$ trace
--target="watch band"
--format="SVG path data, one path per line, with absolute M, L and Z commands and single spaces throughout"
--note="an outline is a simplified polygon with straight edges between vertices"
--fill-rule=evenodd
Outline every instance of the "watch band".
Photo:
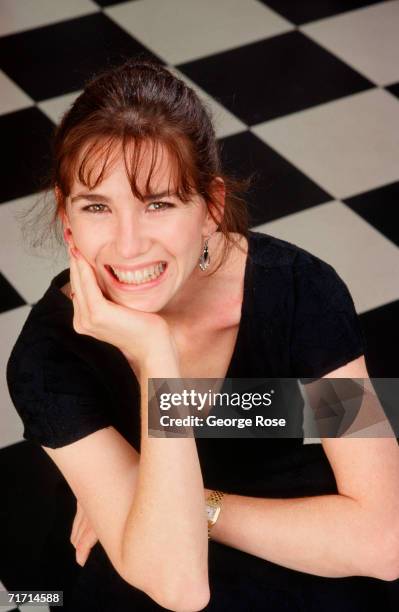
M 210 533 L 211 529 L 216 522 L 219 516 L 221 508 L 221 503 L 224 493 L 220 491 L 215 490 L 210 493 L 206 499 L 206 512 L 208 520 L 208 539 L 210 539 Z

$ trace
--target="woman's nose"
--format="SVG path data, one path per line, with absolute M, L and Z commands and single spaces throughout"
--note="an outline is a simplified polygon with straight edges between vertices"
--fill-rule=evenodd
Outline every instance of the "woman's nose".
M 150 246 L 150 240 L 148 235 L 139 220 L 137 214 L 127 214 L 120 219 L 116 230 L 115 243 L 115 247 L 118 254 L 121 258 L 133 262 L 135 258 L 147 252 Z

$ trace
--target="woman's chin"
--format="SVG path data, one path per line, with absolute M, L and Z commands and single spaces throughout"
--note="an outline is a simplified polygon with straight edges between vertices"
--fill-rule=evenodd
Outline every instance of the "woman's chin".
M 145 296 L 141 295 L 133 296 L 135 295 L 127 296 L 115 296 L 111 295 L 106 298 L 118 305 L 138 311 L 150 313 L 155 313 L 162 309 L 164 305 L 163 302 L 161 304 L 159 300 L 156 301 L 152 298 Z

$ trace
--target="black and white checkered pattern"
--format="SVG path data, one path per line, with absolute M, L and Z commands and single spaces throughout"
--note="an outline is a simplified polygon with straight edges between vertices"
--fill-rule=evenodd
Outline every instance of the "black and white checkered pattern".
M 41 179 L 48 169 L 48 143 L 55 123 L 81 90 L 84 80 L 111 62 L 142 52 L 157 58 L 194 87 L 211 110 L 222 147 L 225 167 L 242 177 L 256 170 L 258 178 L 248 197 L 252 227 L 298 244 L 332 264 L 351 290 L 368 344 L 367 363 L 370 376 L 398 377 L 399 308 L 399 1 L 307 0 L 300 2 L 277 0 L 134 0 L 119 2 L 113 0 L 0 0 L 0 122 L 4 171 L 0 187 L 0 227 L 1 357 L 3 361 L 1 455 L 6 466 L 11 459 L 24 470 L 24 455 L 16 451 L 28 444 L 21 441 L 22 425 L 9 399 L 4 372 L 10 350 L 32 305 L 40 298 L 54 275 L 69 264 L 63 253 L 57 259 L 38 257 L 25 247 L 16 216 L 34 203 Z

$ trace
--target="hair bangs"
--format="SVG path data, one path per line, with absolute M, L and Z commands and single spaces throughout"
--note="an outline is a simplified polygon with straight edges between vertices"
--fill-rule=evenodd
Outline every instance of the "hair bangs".
M 90 143 L 84 152 L 80 160 L 79 166 L 75 171 L 75 175 L 81 183 L 91 190 L 101 183 L 112 168 L 117 158 L 118 143 L 111 137 L 103 140 L 96 140 Z
M 61 159 L 59 167 L 59 179 L 58 183 L 61 190 L 66 197 L 70 194 L 74 180 L 77 180 L 86 187 L 91 190 L 95 188 L 109 173 L 118 157 L 118 138 L 110 136 L 96 139 L 91 138 L 85 142 L 76 142 L 70 147 L 68 153 Z
M 167 139 L 153 138 L 147 136 L 139 137 L 126 134 L 123 139 L 122 145 L 125 168 L 131 186 L 132 194 L 142 202 L 146 196 L 154 191 L 153 178 L 157 172 L 165 156 L 167 156 L 167 167 L 169 168 L 167 189 L 169 193 L 176 193 L 181 201 L 188 202 L 197 191 L 195 180 L 190 171 L 190 165 L 186 158 L 181 152 L 180 142 L 174 138 L 171 142 Z M 142 185 L 140 190 L 137 178 L 141 174 L 141 170 L 144 166 L 143 161 L 145 157 L 149 167 L 145 179 L 141 176 Z
M 69 155 L 65 156 L 59 170 L 60 182 L 61 189 L 65 195 L 70 195 L 72 184 L 75 179 L 90 190 L 94 189 L 108 176 L 119 156 L 123 156 L 126 173 L 134 196 L 144 203 L 144 197 L 154 190 L 152 186 L 153 178 L 166 154 L 168 158 L 170 172 L 168 176 L 168 193 L 176 193 L 181 201 L 188 202 L 194 194 L 198 192 L 195 181 L 195 171 L 190 163 L 191 158 L 187 146 L 183 144 L 182 139 L 171 138 L 163 140 L 147 136 L 139 136 L 125 133 L 122 137 L 114 135 L 91 138 L 89 142 L 71 148 Z M 143 180 L 142 172 L 144 158 L 148 162 L 149 168 L 146 176 Z M 139 188 L 139 176 L 141 185 Z

